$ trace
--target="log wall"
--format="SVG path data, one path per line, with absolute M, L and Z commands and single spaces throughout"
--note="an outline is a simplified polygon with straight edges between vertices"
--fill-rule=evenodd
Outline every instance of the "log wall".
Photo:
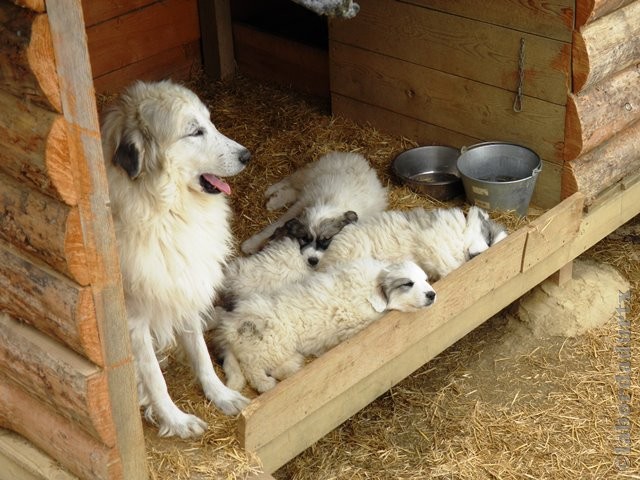
M 147 475 L 141 424 L 136 398 L 133 364 L 129 348 L 123 297 L 110 214 L 93 85 L 80 0 L 58 0 L 46 4 L 38 0 L 0 1 L 0 121 L 0 427 L 19 434 L 50 456 L 70 473 L 86 480 L 144 479 Z M 3 463 L 5 443 L 0 443 L 0 477 L 4 477 Z M 95 6 L 116 6 L 117 2 L 90 2 Z
M 590 205 L 601 194 L 626 177 L 640 172 L 640 0 L 578 0 L 576 7 L 576 28 L 573 34 L 573 75 L 572 90 L 568 97 L 565 131 L 564 165 L 562 179 L 562 196 L 567 197 L 578 190 L 585 194 L 585 205 Z

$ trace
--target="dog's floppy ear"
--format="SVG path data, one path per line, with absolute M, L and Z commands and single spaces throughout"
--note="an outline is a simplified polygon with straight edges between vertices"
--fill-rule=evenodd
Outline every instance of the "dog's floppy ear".
M 356 212 L 354 211 L 348 211 L 343 214 L 342 223 L 341 227 L 343 227 L 349 224 L 354 223 L 358 221 L 358 216 Z
M 136 132 L 127 135 L 122 138 L 114 154 L 113 163 L 124 169 L 131 179 L 135 179 L 141 174 L 142 170 L 144 150 L 143 144 L 141 138 L 135 138 L 141 136 L 134 133 Z
M 289 220 L 285 223 L 285 227 L 288 235 L 291 237 L 296 239 L 305 237 L 308 233 L 306 226 L 296 218 L 294 218 Z
M 378 286 L 373 293 L 369 296 L 368 300 L 373 308 L 376 312 L 380 313 L 384 312 L 387 308 L 387 298 L 384 293 L 382 287 Z

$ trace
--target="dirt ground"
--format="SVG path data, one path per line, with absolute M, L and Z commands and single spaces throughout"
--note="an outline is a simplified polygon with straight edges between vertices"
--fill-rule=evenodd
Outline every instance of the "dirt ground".
M 608 323 L 576 338 L 555 337 L 539 339 L 508 308 L 466 336 L 276 472 L 277 480 L 422 479 L 591 479 L 640 478 L 640 457 L 637 413 L 624 410 L 628 403 L 619 394 L 629 395 L 637 405 L 639 383 L 640 262 L 640 218 L 636 218 L 623 229 L 604 240 L 582 256 L 615 266 L 631 284 L 629 310 L 626 314 L 632 325 L 630 340 L 632 351 L 630 385 L 623 389 L 615 382 L 622 362 L 615 349 L 619 336 L 614 310 Z M 262 192 L 271 182 L 330 149 L 358 150 L 379 166 L 381 178 L 392 186 L 392 205 L 415 206 L 423 200 L 406 189 L 391 185 L 386 166 L 398 152 L 415 145 L 407 139 L 391 137 L 373 129 L 330 117 L 328 104 L 276 87 L 263 85 L 241 78 L 230 84 L 209 84 L 200 77 L 190 85 L 212 109 L 214 121 L 221 131 L 248 146 L 254 154 L 254 160 L 244 173 L 231 180 L 235 215 L 234 230 L 240 241 L 272 219 L 262 206 Z M 166 373 L 171 395 L 181 407 L 206 419 L 211 427 L 203 438 L 189 442 L 158 438 L 154 427 L 144 423 L 151 479 L 244 478 L 259 467 L 239 447 L 235 437 L 236 420 L 219 414 L 205 401 L 186 368 L 172 361 Z M 633 446 L 616 456 L 616 449 L 625 446 L 615 423 L 630 418 Z

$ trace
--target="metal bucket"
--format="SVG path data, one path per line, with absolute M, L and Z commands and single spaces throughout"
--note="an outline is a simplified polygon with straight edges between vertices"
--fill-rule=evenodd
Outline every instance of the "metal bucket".
M 521 216 L 526 215 L 538 175 L 543 167 L 538 155 L 530 149 L 519 145 L 505 142 L 484 142 L 467 147 L 463 147 L 457 162 L 457 166 L 460 173 L 467 198 L 469 202 L 488 210 L 514 210 Z

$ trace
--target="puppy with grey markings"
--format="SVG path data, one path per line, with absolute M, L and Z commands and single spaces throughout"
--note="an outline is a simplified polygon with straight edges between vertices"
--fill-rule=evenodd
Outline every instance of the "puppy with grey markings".
M 193 92 L 175 83 L 164 81 L 155 83 L 138 82 L 130 87 L 104 113 L 101 129 L 113 220 L 122 276 L 131 344 L 137 374 L 139 401 L 145 408 L 145 416 L 159 425 L 159 435 L 185 437 L 202 435 L 207 425 L 203 420 L 179 409 L 170 397 L 156 354 L 177 342 L 186 354 L 207 398 L 226 414 L 236 415 L 249 401 L 241 394 L 226 387 L 216 376 L 203 335 L 203 317 L 211 307 L 216 292 L 222 284 L 224 266 L 231 252 L 232 238 L 229 222 L 231 212 L 226 198 L 232 191 L 222 177 L 234 176 L 243 170 L 250 158 L 249 150 L 218 132 L 211 120 L 209 111 Z
M 274 210 L 290 205 L 284 214 L 277 220 L 258 233 L 243 242 L 241 248 L 245 254 L 256 253 L 271 239 L 285 235 L 295 239 L 299 242 L 301 254 L 311 266 L 315 266 L 335 236 L 345 226 L 385 210 L 388 204 L 388 194 L 367 160 L 359 153 L 331 152 L 268 188 L 265 193 L 267 199 L 267 210 Z
M 507 234 L 503 226 L 491 220 L 486 212 L 478 207 L 472 206 L 466 216 L 460 208 L 445 208 L 430 210 L 419 208 L 403 211 L 387 211 L 353 225 L 348 226 L 336 237 L 323 257 L 318 269 L 322 270 L 340 262 L 356 258 L 371 257 L 387 261 L 396 261 L 407 258 L 414 260 L 429 276 L 433 281 L 440 279 L 469 260 L 505 238 Z
M 436 293 L 428 282 L 426 273 L 414 263 L 407 261 L 396 263 L 384 262 L 368 258 L 363 258 L 350 262 L 345 262 L 324 272 L 314 272 L 301 281 L 270 293 L 257 293 L 239 300 L 232 312 L 219 311 L 217 332 L 218 342 L 224 349 L 224 367 L 228 386 L 237 390 L 245 386 L 245 379 L 260 393 L 275 387 L 277 381 L 288 377 L 301 368 L 306 356 L 318 356 L 381 318 L 385 312 L 392 310 L 411 312 L 432 305 L 436 298 Z

